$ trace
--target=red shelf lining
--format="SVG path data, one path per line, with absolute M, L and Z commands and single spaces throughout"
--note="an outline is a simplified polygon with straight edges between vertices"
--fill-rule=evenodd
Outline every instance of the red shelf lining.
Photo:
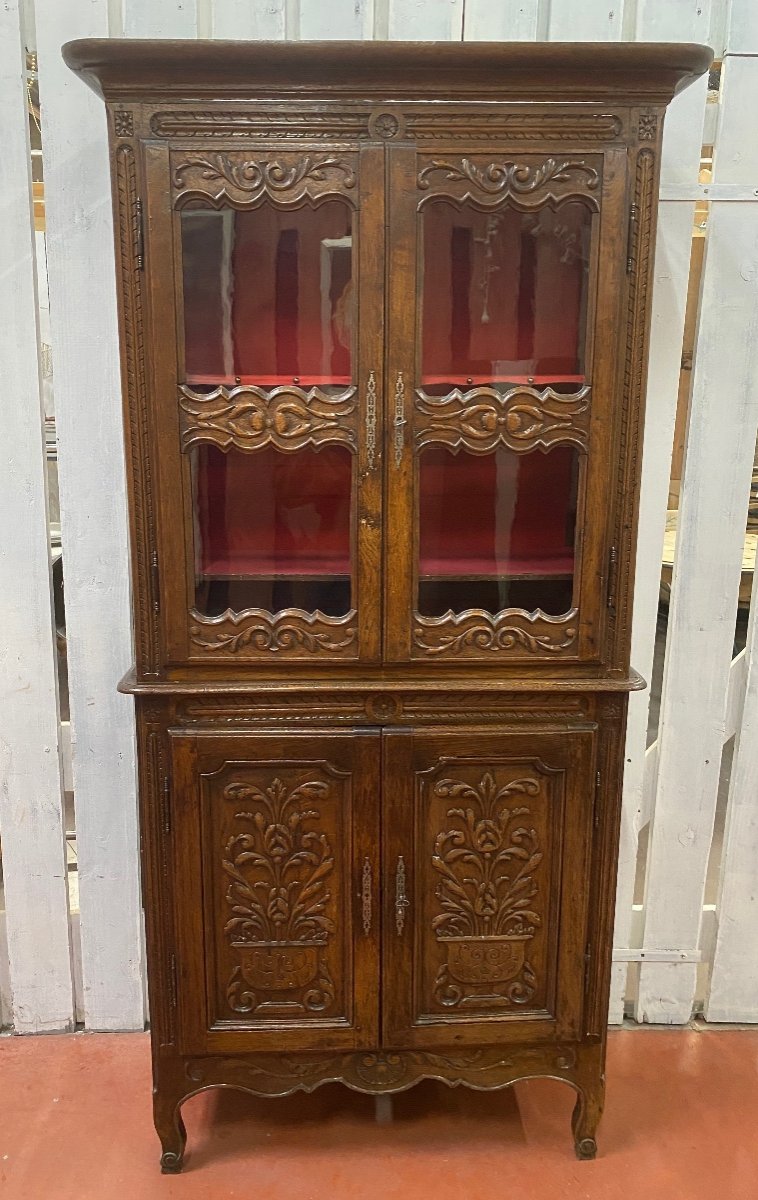
M 419 565 L 419 573 L 422 577 L 455 579 L 475 575 L 494 580 L 502 578 L 532 576 L 541 578 L 571 575 L 574 564 L 571 553 L 529 558 L 513 558 L 504 563 L 481 557 L 438 559 L 422 559 Z M 265 558 L 239 555 L 233 558 L 217 558 L 205 563 L 201 578 L 213 578 L 282 579 L 311 577 L 350 576 L 350 562 L 341 558 L 297 558 L 275 561 Z
M 267 389 L 294 384 L 303 388 L 315 386 L 348 387 L 352 381 L 350 376 L 328 376 L 306 375 L 299 376 L 269 375 L 208 375 L 192 374 L 187 377 L 186 384 L 189 388 L 202 387 L 214 387 L 255 386 Z M 539 388 L 555 384 L 575 384 L 582 387 L 586 382 L 585 375 L 547 374 L 533 376 L 509 374 L 495 376 L 479 375 L 472 376 L 428 375 L 422 378 L 420 386 L 425 387 L 449 384 L 451 390 L 456 387 L 491 386 L 499 384 L 528 385 Z

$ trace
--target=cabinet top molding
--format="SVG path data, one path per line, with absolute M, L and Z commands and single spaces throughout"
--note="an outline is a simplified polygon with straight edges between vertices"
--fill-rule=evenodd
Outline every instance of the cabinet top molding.
M 714 55 L 708 46 L 685 43 L 519 43 L 355 41 L 295 42 L 105 39 L 83 39 L 67 43 L 62 51 L 65 62 L 107 99 L 171 94 L 182 97 L 227 96 L 238 100 L 285 93 L 316 97 L 387 97 L 447 98 L 452 94 L 503 100 L 575 99 L 589 101 L 617 99 L 663 104 L 708 69 Z

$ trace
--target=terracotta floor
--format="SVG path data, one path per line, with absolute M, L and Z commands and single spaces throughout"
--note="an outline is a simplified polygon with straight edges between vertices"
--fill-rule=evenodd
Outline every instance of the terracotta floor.
M 0 1039 L 0 1197 L 4 1200 L 141 1200 L 156 1197 L 283 1200 L 412 1200 L 481 1200 L 580 1197 L 584 1200 L 758 1200 L 758 1031 L 683 1031 L 631 1030 L 613 1033 L 610 1040 L 606 1113 L 600 1130 L 600 1155 L 594 1163 L 578 1163 L 573 1156 L 568 1126 L 573 1094 L 566 1086 L 546 1081 L 518 1085 L 515 1090 L 486 1094 L 428 1084 L 394 1098 L 390 1120 L 377 1124 L 374 1100 L 335 1086 L 283 1100 L 263 1102 L 230 1090 L 197 1097 L 185 1105 L 189 1152 L 184 1175 L 162 1177 L 158 1169 L 158 1145 L 151 1126 L 148 1041 L 145 1035 L 93 1035 Z

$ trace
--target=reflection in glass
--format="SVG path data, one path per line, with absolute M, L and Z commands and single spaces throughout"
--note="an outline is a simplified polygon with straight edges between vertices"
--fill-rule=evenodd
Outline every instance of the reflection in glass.
M 352 239 L 350 208 L 336 198 L 312 208 L 289 210 L 265 204 L 248 211 L 185 208 L 181 213 L 185 347 L 185 382 L 196 387 L 250 383 L 267 388 L 296 380 L 305 387 L 317 384 L 348 385 L 351 372 L 352 287 L 351 275 Z
M 423 278 L 422 385 L 429 390 L 513 382 L 532 383 L 537 387 L 560 381 L 580 386 L 585 380 L 585 340 L 591 211 L 576 200 L 525 212 L 508 205 L 485 213 L 465 204 L 461 209 L 443 200 L 433 200 L 422 209 Z
M 205 443 L 192 449 L 196 574 L 195 607 L 203 615 L 217 616 L 229 609 L 259 608 L 272 613 L 292 607 L 339 617 L 351 609 L 350 511 L 352 487 L 352 454 L 346 446 L 332 445 L 285 454 L 268 447 L 250 454 L 231 449 L 227 453 Z
M 442 447 L 426 447 L 421 454 L 419 472 L 419 548 L 418 613 L 433 618 L 477 607 L 494 615 L 507 608 L 539 609 L 550 615 L 560 616 L 572 607 L 575 532 L 578 488 L 578 452 L 574 447 L 558 446 L 549 452 L 517 453 L 501 445 L 494 452 L 479 456 L 463 450 L 453 453 Z

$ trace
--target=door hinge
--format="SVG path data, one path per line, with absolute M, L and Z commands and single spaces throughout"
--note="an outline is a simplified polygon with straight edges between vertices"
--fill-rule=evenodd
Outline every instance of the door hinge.
M 161 816 L 162 832 L 167 835 L 171 835 L 171 781 L 169 772 L 167 770 L 163 777 L 161 796 Z
M 607 591 L 606 602 L 608 609 L 615 609 L 616 598 L 615 594 L 617 573 L 618 560 L 617 547 L 612 545 L 609 552 L 607 578 Z
M 153 610 L 157 615 L 160 611 L 160 576 L 158 554 L 157 550 L 153 550 L 151 554 L 151 579 L 153 598 Z
M 177 1008 L 178 1002 L 178 990 L 177 969 L 176 956 L 172 952 L 169 957 L 169 971 L 170 993 L 171 1008 Z
M 627 274 L 630 274 L 634 268 L 637 223 L 639 214 L 639 209 L 637 203 L 632 203 L 629 210 L 628 223 L 627 256 L 627 263 L 626 268 Z
M 136 269 L 140 270 L 144 270 L 144 230 L 143 207 L 142 199 L 138 196 L 135 203 L 136 225 L 135 258 Z
M 600 770 L 597 770 L 595 778 L 595 785 L 593 805 L 593 824 L 595 829 L 597 829 L 599 825 L 599 817 L 600 813 L 599 806 L 599 801 L 602 779 Z
M 589 988 L 591 965 L 592 958 L 591 949 L 591 944 L 587 943 L 584 956 L 585 964 L 585 973 L 584 977 L 585 987 L 585 992 Z

